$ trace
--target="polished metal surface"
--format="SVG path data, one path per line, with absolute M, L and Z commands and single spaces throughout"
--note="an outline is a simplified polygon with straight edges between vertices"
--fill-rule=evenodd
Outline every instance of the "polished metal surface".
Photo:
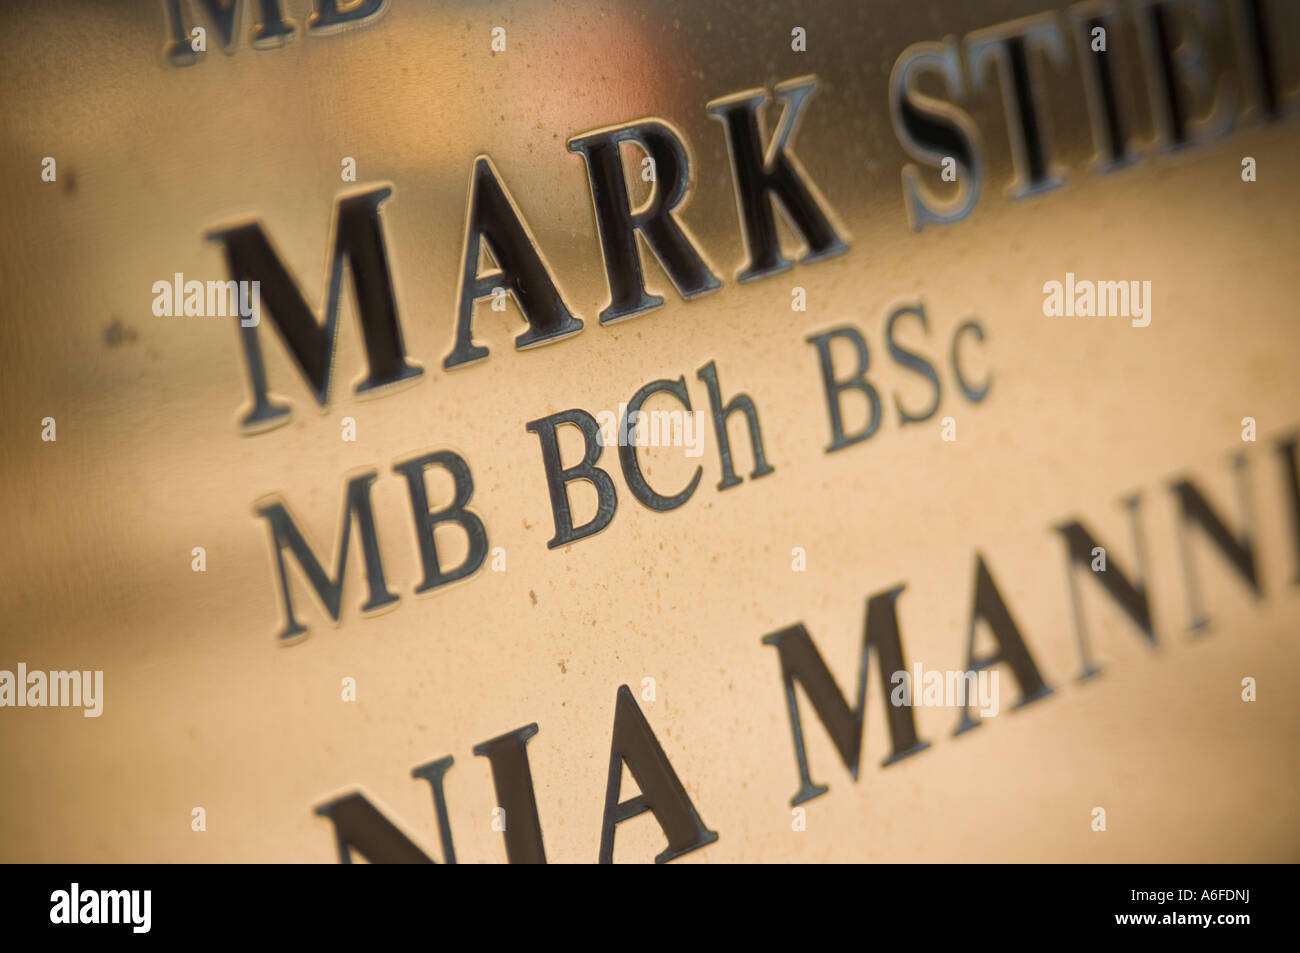
M 324 2 L 236 2 L 233 22 L 198 0 L 109 4 L 57 0 L 0 7 L 1 424 L 0 670 L 103 672 L 98 718 L 74 707 L 0 706 L 0 861 L 337 862 L 346 824 L 377 859 L 521 860 L 614 861 L 1297 861 L 1300 526 L 1292 436 L 1300 427 L 1297 200 L 1300 196 L 1300 15 L 1290 3 L 822 2 Z M 999 714 L 966 722 L 958 708 L 890 705 L 879 664 L 957 672 L 999 651 Z M 238 316 L 162 315 L 161 286 L 236 279 L 261 278 L 260 325 L 241 329 Z M 624 413 L 645 409 L 700 411 L 696 446 L 600 447 L 591 428 Z M 1047 316 L 1047 284 L 1138 281 L 1146 314 Z M 606 484 L 561 479 L 585 458 L 581 415 Z M 859 757 L 853 735 L 865 634 L 870 646 Z M 788 699 L 797 703 L 809 778 L 800 776 Z M 801 191 L 773 205 L 757 167 Z M 1089 48 L 1093 18 L 1106 28 L 1106 52 Z M 903 657 L 889 656 L 891 609 Z M 744 393 L 724 424 L 712 412 Z

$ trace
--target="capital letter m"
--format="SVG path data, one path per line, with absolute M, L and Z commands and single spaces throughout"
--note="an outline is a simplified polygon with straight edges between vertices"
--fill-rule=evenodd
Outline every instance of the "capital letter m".
M 827 730 L 850 776 L 857 781 L 863 734 L 868 667 L 871 650 L 875 648 L 879 654 L 880 682 L 886 697 L 889 730 L 893 752 L 882 764 L 888 765 L 929 748 L 929 742 L 918 738 L 910 707 L 901 707 L 888 703 L 892 674 L 906 669 L 895 603 L 905 587 L 901 584 L 868 599 L 856 686 L 856 706 L 851 708 L 803 624 L 797 624 L 765 636 L 761 641 L 778 649 L 801 786 L 790 802 L 793 807 L 827 792 L 828 788 L 811 780 L 795 685 L 801 683 L 815 712 Z
M 356 305 L 360 318 L 370 375 L 356 387 L 358 393 L 420 377 L 422 369 L 407 362 L 378 210 L 392 189 L 381 187 L 338 199 L 332 226 L 332 249 L 327 271 L 325 311 L 322 320 L 311 310 L 290 273 L 273 248 L 260 223 L 252 222 L 208 232 L 207 239 L 223 245 L 230 276 L 235 281 L 260 281 L 261 309 L 267 311 L 277 332 L 320 407 L 327 404 L 335 347 L 337 321 L 345 258 L 350 265 Z M 290 408 L 270 400 L 258 332 L 260 315 L 250 323 L 238 322 L 252 395 L 252 408 L 241 416 L 240 427 L 246 433 L 257 433 L 289 422 Z
M 375 611 L 396 603 L 399 599 L 386 586 L 370 495 L 370 487 L 376 476 L 372 471 L 355 476 L 347 483 L 337 552 L 334 579 L 329 577 L 283 503 L 275 502 L 255 509 L 256 514 L 267 520 L 285 615 L 285 625 L 279 636 L 283 642 L 305 635 L 307 630 L 295 617 L 284 555 L 286 549 L 293 555 L 330 618 L 335 622 L 339 621 L 352 524 L 354 519 L 358 525 L 369 598 L 361 608 L 363 612 Z

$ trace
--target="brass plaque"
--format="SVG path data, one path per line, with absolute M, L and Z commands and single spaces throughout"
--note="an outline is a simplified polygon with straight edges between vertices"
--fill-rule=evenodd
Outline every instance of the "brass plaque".
M 109 4 L 61 0 L 0 8 L 0 241 L 3 528 L 0 658 L 0 860 L 28 862 L 473 862 L 1296 861 L 1300 678 L 1300 337 L 1296 317 L 1300 9 L 1279 0 L 746 3 L 729 0 L 390 3 L 383 0 L 186 0 Z

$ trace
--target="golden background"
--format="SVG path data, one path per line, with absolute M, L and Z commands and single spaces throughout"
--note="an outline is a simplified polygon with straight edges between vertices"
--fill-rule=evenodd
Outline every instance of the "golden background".
M 0 710 L 0 861 L 336 861 L 332 828 L 312 807 L 356 785 L 438 857 L 430 790 L 409 769 L 450 753 L 449 812 L 460 861 L 504 861 L 488 765 L 473 745 L 536 720 L 528 750 L 548 859 L 590 863 L 597 855 L 616 687 L 656 679 L 657 700 L 639 703 L 716 842 L 682 861 L 1294 861 L 1300 858 L 1297 786 L 1300 594 L 1272 439 L 1300 424 L 1296 122 L 1241 123 L 1230 138 L 1171 157 L 1153 151 L 1145 79 L 1129 35 L 1116 58 L 1142 162 L 1115 175 L 1089 172 L 1093 146 L 1073 38 L 1064 69 L 1044 69 L 1055 160 L 1068 170 L 1063 188 L 1019 203 L 1002 196 L 1012 174 L 1000 87 L 992 75 L 962 102 L 980 128 L 988 166 L 976 210 L 955 226 L 909 230 L 898 176 L 908 158 L 889 123 L 889 70 L 907 45 L 965 33 L 1048 8 L 1042 3 L 395 3 L 373 26 L 326 37 L 305 36 L 306 4 L 287 0 L 300 34 L 284 49 L 252 50 L 247 15 L 229 57 L 208 20 L 208 56 L 189 69 L 165 63 L 162 3 L 14 3 L 0 9 L 1 417 L 0 668 L 104 669 L 104 716 L 54 709 Z M 330 407 L 321 412 L 275 339 L 262 334 L 271 388 L 294 406 L 290 425 L 248 438 L 235 425 L 248 394 L 231 320 L 153 316 L 153 281 L 227 278 L 211 227 L 256 216 L 317 308 L 337 194 L 382 182 L 395 188 L 382 213 L 408 356 L 426 370 L 415 386 L 372 400 L 351 394 L 365 364 L 349 290 L 344 297 Z M 1002 667 L 1003 714 L 955 739 L 956 712 L 918 708 L 916 725 L 933 749 L 888 768 L 884 709 L 873 666 L 860 780 L 852 782 L 806 700 L 801 704 L 813 777 L 831 792 L 807 804 L 807 831 L 790 829 L 797 778 L 776 653 L 761 636 L 802 620 L 845 693 L 856 674 L 866 596 L 906 580 L 898 611 L 909 666 L 963 668 L 975 549 L 985 556 L 1054 695 L 1015 713 L 1011 674 Z M 700 461 L 655 452 L 650 474 L 672 488 L 700 462 L 701 487 L 683 508 L 663 515 L 636 505 L 607 449 L 621 505 L 605 532 L 557 551 L 538 443 L 524 422 L 573 407 L 614 410 L 650 379 L 684 376 L 696 409 L 708 407 L 696 369 L 714 359 L 725 396 L 745 391 L 757 402 L 772 475 L 756 481 L 739 420 L 730 430 L 741 486 L 723 493 L 711 428 Z M 584 164 L 565 144 L 575 134 L 651 115 L 671 121 L 689 144 L 695 177 L 683 218 L 725 287 L 685 303 L 647 254 L 646 279 L 665 307 L 605 328 L 596 319 L 608 299 Z M 745 258 L 722 127 L 704 113 L 707 100 L 812 73 L 822 82 L 793 149 L 852 237 L 848 254 L 741 287 L 733 278 Z M 491 155 L 585 330 L 562 343 L 516 352 L 519 315 L 476 308 L 475 336 L 493 351 L 489 360 L 448 373 L 470 163 Z M 352 551 L 338 627 L 295 577 L 295 608 L 312 636 L 286 647 L 267 529 L 252 503 L 273 494 L 285 500 L 332 574 L 344 477 L 377 468 L 373 499 L 394 611 L 363 619 L 359 550 Z M 491 547 L 505 547 L 509 567 L 415 598 L 420 573 L 405 484 L 391 464 L 442 447 L 467 458 Z M 1095 582 L 1079 580 L 1102 678 L 1080 685 L 1058 521 L 1078 515 L 1128 570 L 1136 562 L 1120 497 L 1141 488 L 1159 650 L 1151 654 Z M 1188 472 L 1234 527 L 1240 518 L 1228 455 L 1249 453 L 1264 600 L 1257 602 L 1206 543 L 1195 542 L 1212 634 L 1188 637 L 1168 480 Z M 831 456 L 816 353 L 805 337 L 850 322 L 867 337 L 886 417 L 871 440 Z M 1121 318 L 1044 318 L 1041 285 L 1068 272 L 1091 278 L 1151 280 L 1156 309 L 1145 330 Z M 901 336 L 937 363 L 945 394 L 935 419 L 900 431 L 893 393 L 917 409 L 928 390 L 888 360 L 882 326 L 893 306 L 921 300 L 931 327 Z M 952 329 L 974 315 L 989 335 L 969 364 L 994 376 L 988 400 L 973 406 L 956 394 L 946 355 Z M 616 860 L 650 860 L 664 840 L 646 814 L 618 827 Z M 1273 5 L 1288 89 L 1296 85 L 1295 11 Z M 340 183 L 341 157 L 357 158 L 358 183 Z M 939 418 L 957 418 L 957 443 L 939 441 Z M 1241 444 L 1244 416 L 1259 421 L 1260 443 Z M 1259 182 L 1240 181 L 1243 155 L 1258 159 Z M 808 52 L 790 51 L 791 27 L 807 28 Z M 40 181 L 41 157 L 57 158 L 58 182 Z M 490 52 L 494 25 L 507 27 L 508 52 Z M 1240 701 L 1244 676 L 1258 679 L 1259 701 Z M 207 573 L 191 572 L 192 547 L 207 548 Z M 57 418 L 57 443 L 39 440 L 44 416 Z M 358 702 L 340 701 L 342 678 L 357 679 Z M 1108 831 L 1090 830 L 1092 807 L 1107 808 Z M 794 286 L 808 290 L 807 313 L 790 311 Z M 791 548 L 807 550 L 808 572 L 791 572 Z M 339 440 L 342 417 L 356 418 L 357 442 Z M 194 806 L 206 809 L 207 831 L 190 830 Z M 575 490 L 575 519 L 592 510 Z

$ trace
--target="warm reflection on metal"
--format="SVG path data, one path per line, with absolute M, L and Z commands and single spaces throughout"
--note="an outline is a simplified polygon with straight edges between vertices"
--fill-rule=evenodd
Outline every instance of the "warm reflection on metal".
M 1295 860 L 1299 653 L 1292 635 L 1300 618 L 1299 336 L 1294 319 L 1300 13 L 1285 3 L 828 3 L 789 14 L 738 2 L 431 4 L 315 2 L 94 4 L 68 1 L 0 9 L 0 284 L 9 307 L 0 331 L 4 553 L 0 557 L 0 861 L 472 861 Z M 943 694 L 966 670 L 998 676 L 987 717 Z M 46 672 L 103 673 L 93 718 L 61 679 Z

